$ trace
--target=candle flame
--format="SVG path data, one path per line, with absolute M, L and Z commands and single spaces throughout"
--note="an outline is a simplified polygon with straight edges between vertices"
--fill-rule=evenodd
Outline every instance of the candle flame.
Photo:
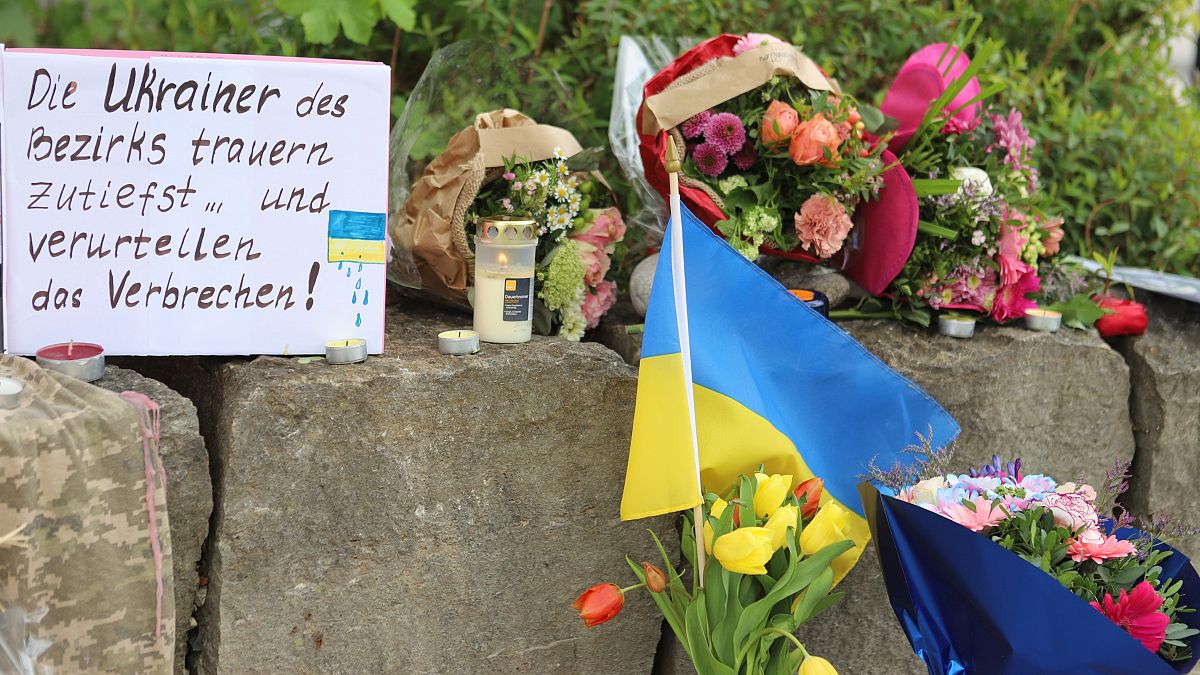
M 502 266 L 508 266 L 508 259 L 505 253 L 502 252 L 498 254 L 497 259 L 498 264 Z

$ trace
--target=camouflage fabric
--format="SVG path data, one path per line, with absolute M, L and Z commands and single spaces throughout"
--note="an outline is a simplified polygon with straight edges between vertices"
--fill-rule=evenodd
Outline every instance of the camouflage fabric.
M 46 614 L 29 628 L 31 635 L 52 644 L 37 660 L 38 673 L 170 673 L 174 643 L 174 610 L 170 543 L 165 493 L 156 444 L 145 445 L 144 416 L 137 406 L 116 394 L 43 369 L 25 358 L 0 355 L 0 374 L 23 382 L 24 388 L 17 409 L 0 409 L 0 535 L 23 525 L 27 547 L 0 547 L 0 605 Z M 148 462 L 158 477 L 151 482 L 153 510 L 147 507 Z M 157 575 L 154 549 L 160 549 L 160 571 Z M 153 546 L 151 532 L 156 530 L 160 546 Z

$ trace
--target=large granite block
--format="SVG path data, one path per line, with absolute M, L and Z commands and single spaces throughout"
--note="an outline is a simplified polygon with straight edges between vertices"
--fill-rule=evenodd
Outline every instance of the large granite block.
M 218 505 L 208 566 L 208 598 L 200 614 L 203 648 L 197 664 L 199 673 L 364 672 L 431 673 L 649 673 L 661 621 L 648 598 L 632 596 L 620 616 L 602 627 L 586 630 L 569 604 L 594 581 L 632 582 L 623 554 L 646 560 L 657 554 L 644 528 L 672 529 L 669 519 L 621 524 L 618 517 L 636 386 L 635 372 L 603 346 L 537 338 L 525 345 L 488 345 L 476 356 L 450 357 L 436 353 L 436 332 L 463 324 L 462 316 L 390 308 L 385 354 L 348 367 L 269 356 L 250 360 L 191 360 L 157 366 L 195 384 L 216 466 Z
M 1144 336 L 1118 341 L 1127 358 L 1132 376 L 1133 396 L 1131 405 L 1137 448 L 1128 505 L 1136 516 L 1149 516 L 1156 513 L 1168 514 L 1194 527 L 1200 527 L 1200 495 L 1195 486 L 1200 466 L 1200 305 L 1145 293 L 1138 296 L 1146 304 L 1151 320 Z M 1188 556 L 1200 559 L 1200 535 L 1175 541 Z

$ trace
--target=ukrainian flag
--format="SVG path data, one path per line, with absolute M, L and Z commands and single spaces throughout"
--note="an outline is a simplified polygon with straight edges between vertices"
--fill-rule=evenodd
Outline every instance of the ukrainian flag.
M 920 435 L 931 434 L 935 446 L 947 445 L 959 432 L 959 426 L 933 398 L 874 356 L 846 333 L 815 312 L 706 227 L 684 205 L 682 215 L 687 330 L 700 466 L 699 474 L 705 491 L 725 493 L 740 473 L 748 473 L 763 463 L 767 473 L 791 474 L 796 484 L 815 475 L 826 481 L 822 504 L 833 499 L 856 515 L 853 535 L 859 555 L 870 534 L 856 487 L 872 459 L 889 468 Z M 646 318 L 631 447 L 621 508 L 621 519 L 634 519 L 685 510 L 700 504 L 673 283 L 671 236 L 667 236 L 660 256 Z
M 382 213 L 361 212 L 340 210 L 331 210 L 329 214 L 328 227 L 328 262 L 345 262 L 369 264 L 383 264 L 386 260 L 386 216 Z

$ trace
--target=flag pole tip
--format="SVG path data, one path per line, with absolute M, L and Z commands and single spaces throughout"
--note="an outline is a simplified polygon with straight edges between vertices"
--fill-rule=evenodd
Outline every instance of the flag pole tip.
M 668 173 L 679 173 L 682 167 L 681 160 L 673 135 L 668 135 L 668 142 L 665 159 L 665 167 Z

